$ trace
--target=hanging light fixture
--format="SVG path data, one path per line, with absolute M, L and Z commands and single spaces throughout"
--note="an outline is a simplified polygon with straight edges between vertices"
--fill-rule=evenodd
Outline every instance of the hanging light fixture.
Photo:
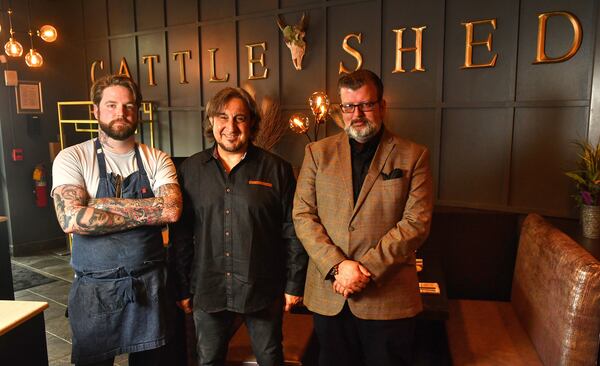
M 27 2 L 28 10 L 28 14 L 27 14 L 29 30 L 28 33 L 30 39 L 30 43 L 31 47 L 29 51 L 25 56 L 25 61 L 28 67 L 35 68 L 43 66 L 43 58 L 41 54 L 37 52 L 34 48 L 33 41 L 33 33 L 31 29 L 31 23 L 30 12 L 31 14 L 30 4 L 29 0 Z
M 28 67 L 36 68 L 42 66 L 44 61 L 42 56 L 34 47 L 33 41 L 34 35 L 38 36 L 45 42 L 51 43 L 57 40 L 58 32 L 54 26 L 47 24 L 42 26 L 33 33 L 31 25 L 31 12 L 30 1 L 27 0 L 27 18 L 29 29 L 28 33 L 31 47 L 25 55 L 25 61 Z M 7 13 L 9 21 L 9 38 L 4 47 L 5 53 L 11 57 L 19 57 L 23 55 L 23 46 L 16 40 L 15 35 L 16 32 L 13 30 L 12 19 L 13 12 L 11 8 L 10 0 L 9 0 Z
M 37 35 L 44 41 L 49 43 L 54 42 L 57 38 L 58 36 L 56 28 L 51 25 L 44 25 L 37 31 Z
M 4 45 L 5 52 L 8 56 L 13 57 L 20 57 L 23 52 L 23 48 L 21 44 L 14 38 L 14 31 L 13 31 L 11 15 L 12 15 L 12 10 L 9 8 L 7 12 L 9 20 L 9 41 Z
M 25 61 L 27 65 L 28 66 L 34 68 L 41 67 L 43 64 L 43 59 L 42 55 L 35 50 L 33 46 L 33 41 L 32 32 L 31 29 L 28 33 L 30 38 L 31 46 L 31 47 L 29 51 L 25 56 Z

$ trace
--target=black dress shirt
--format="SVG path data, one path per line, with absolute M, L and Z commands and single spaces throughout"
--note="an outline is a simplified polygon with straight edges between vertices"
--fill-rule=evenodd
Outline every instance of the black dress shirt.
M 349 140 L 351 151 L 352 173 L 352 179 L 354 203 L 356 203 L 365 178 L 378 146 L 383 132 L 383 126 L 375 136 L 363 144 L 360 143 L 352 139 Z
M 178 295 L 180 300 L 194 294 L 194 305 L 207 312 L 215 312 L 225 310 L 241 313 L 247 313 L 260 310 L 271 304 L 277 296 L 283 296 L 283 292 L 302 297 L 308 258 L 295 233 L 291 217 L 295 181 L 291 165 L 275 155 L 250 144 L 246 155 L 228 174 L 218 158 L 215 147 L 193 155 L 182 163 L 178 171 L 179 180 L 183 195 L 183 212 L 181 220 L 172 227 L 173 251 L 176 266 Z

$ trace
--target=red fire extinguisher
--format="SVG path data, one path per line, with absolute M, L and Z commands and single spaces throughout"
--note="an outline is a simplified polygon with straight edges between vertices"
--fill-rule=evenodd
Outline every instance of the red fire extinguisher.
M 43 164 L 37 164 L 33 172 L 33 178 L 35 189 L 34 188 L 35 202 L 37 207 L 46 207 L 48 203 L 48 196 L 46 175 L 45 168 Z

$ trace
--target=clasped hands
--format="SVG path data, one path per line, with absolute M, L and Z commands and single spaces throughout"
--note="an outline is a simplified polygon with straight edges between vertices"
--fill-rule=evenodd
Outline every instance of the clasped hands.
M 356 261 L 350 260 L 344 260 L 338 264 L 338 274 L 336 275 L 332 285 L 335 292 L 340 294 L 347 298 L 351 295 L 362 291 L 368 284 L 371 278 L 371 274 L 366 267 Z

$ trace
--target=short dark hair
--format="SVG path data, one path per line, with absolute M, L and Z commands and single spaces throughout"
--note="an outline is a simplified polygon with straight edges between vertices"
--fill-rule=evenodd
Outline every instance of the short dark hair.
M 250 129 L 251 133 L 251 140 L 253 140 L 258 131 L 261 118 L 258 107 L 253 97 L 245 90 L 241 88 L 226 87 L 213 96 L 208 102 L 206 106 L 205 119 L 205 128 L 204 133 L 206 137 L 213 137 L 213 125 L 210 119 L 222 112 L 222 110 L 227 103 L 232 99 L 237 98 L 243 101 L 250 113 L 250 119 L 251 125 Z
M 380 78 L 373 72 L 369 70 L 365 69 L 360 69 L 350 73 L 343 73 L 340 77 L 338 81 L 338 94 L 342 88 L 348 88 L 352 90 L 356 90 L 368 83 L 372 83 L 376 87 L 378 100 L 381 100 L 383 96 L 383 84 Z
M 136 106 L 140 106 L 142 100 L 142 96 L 139 88 L 137 84 L 129 77 L 125 75 L 106 75 L 96 80 L 93 84 L 90 91 L 90 98 L 94 105 L 99 105 L 103 95 L 103 91 L 108 87 L 113 86 L 121 86 L 127 88 L 133 95 Z

